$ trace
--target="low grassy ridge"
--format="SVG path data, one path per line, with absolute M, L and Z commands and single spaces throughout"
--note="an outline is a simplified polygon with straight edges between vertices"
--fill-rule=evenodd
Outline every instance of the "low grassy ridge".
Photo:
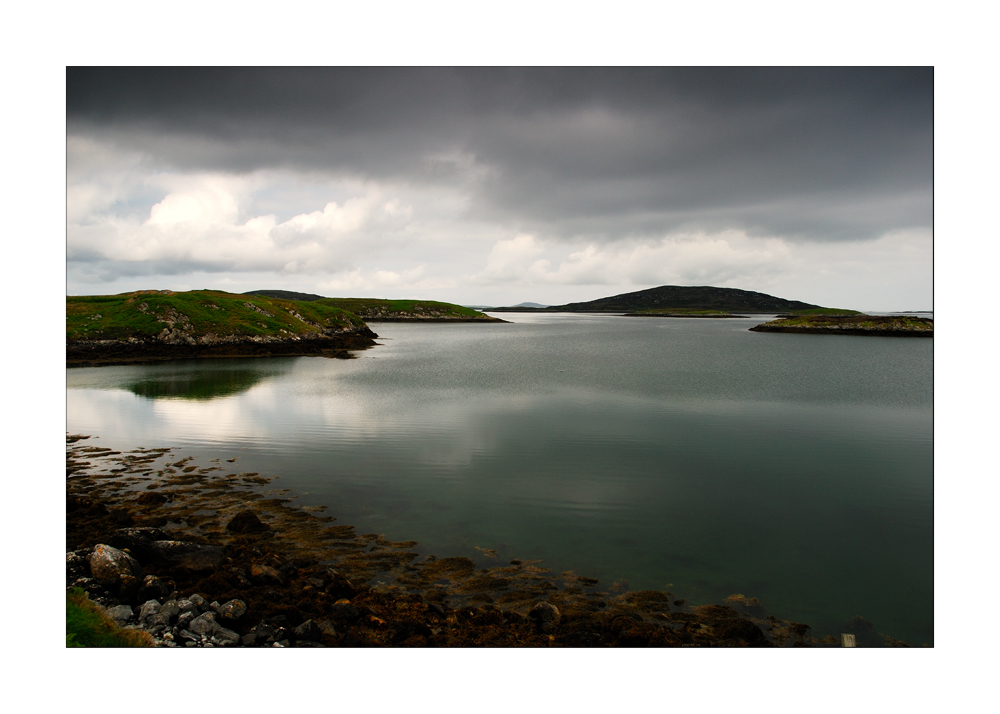
M 327 306 L 348 311 L 366 320 L 393 319 L 417 320 L 422 319 L 495 321 L 496 320 L 474 309 L 449 303 L 425 300 L 396 300 L 361 298 L 323 298 L 306 304 Z
M 654 309 L 636 311 L 628 314 L 631 316 L 689 316 L 693 317 L 712 316 L 729 316 L 734 314 L 728 311 L 709 309 L 677 308 L 660 308 Z
M 788 314 L 794 316 L 847 316 L 860 315 L 864 314 L 858 311 L 833 308 L 815 308 L 811 309 L 790 311 Z
M 302 302 L 255 296 L 238 295 L 214 290 L 197 290 L 185 292 L 159 291 L 141 291 L 109 296 L 91 296 L 67 297 L 67 340 L 125 340 L 131 337 L 150 338 L 157 336 L 167 327 L 182 323 L 187 334 L 195 338 L 210 334 L 256 336 L 302 335 L 309 333 L 321 333 L 326 329 L 347 329 L 365 326 L 362 319 L 340 307 L 313 302 Z
M 769 331 L 784 332 L 821 332 L 825 333 L 933 336 L 933 320 L 914 316 L 875 316 L 858 313 L 853 315 L 797 315 L 767 322 L 751 327 L 751 331 L 765 332 Z
M 147 633 L 118 627 L 100 606 L 90 600 L 86 592 L 82 588 L 74 587 L 67 592 L 66 615 L 66 647 L 152 647 L 152 639 Z

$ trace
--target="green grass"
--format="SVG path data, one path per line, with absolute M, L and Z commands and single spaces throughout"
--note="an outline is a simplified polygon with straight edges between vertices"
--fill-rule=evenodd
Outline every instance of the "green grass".
M 911 316 L 873 316 L 860 313 L 856 313 L 852 315 L 799 315 L 763 323 L 767 326 L 782 327 L 827 327 L 838 326 L 851 329 L 871 329 L 921 331 L 933 332 L 933 321 L 927 318 Z
M 67 296 L 67 340 L 122 340 L 132 337 L 154 337 L 167 326 L 161 319 L 178 315 L 186 316 L 194 330 L 187 333 L 196 338 L 212 333 L 218 336 L 238 335 L 255 336 L 293 334 L 299 335 L 322 330 L 293 316 L 293 311 L 312 323 L 332 328 L 343 328 L 350 325 L 361 326 L 365 323 L 358 317 L 336 306 L 255 296 L 238 295 L 214 290 L 198 290 L 185 292 L 159 291 L 141 291 L 110 296 Z M 270 315 L 266 315 L 246 306 L 250 304 Z
M 385 311 L 389 317 L 411 317 L 422 314 L 429 316 L 436 311 L 441 318 L 488 319 L 483 313 L 473 309 L 449 303 L 426 300 L 394 300 L 363 298 L 325 298 L 307 304 L 333 307 L 348 311 L 368 319 L 377 311 Z
M 861 315 L 864 314 L 858 311 L 844 309 L 830 308 L 815 308 L 805 310 L 791 311 L 789 314 L 797 316 L 842 316 Z
M 119 628 L 100 606 L 90 600 L 86 592 L 80 588 L 74 586 L 67 593 L 66 628 L 66 647 L 148 647 L 153 645 L 151 635 L 137 630 Z

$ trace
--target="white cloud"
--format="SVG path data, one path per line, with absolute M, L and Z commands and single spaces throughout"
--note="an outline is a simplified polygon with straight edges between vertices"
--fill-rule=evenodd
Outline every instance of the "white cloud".
M 233 291 L 272 287 L 323 294 L 437 299 L 468 304 L 515 304 L 527 299 L 557 305 L 667 284 L 725 286 L 765 292 L 786 298 L 859 309 L 914 309 L 930 306 L 933 258 L 929 230 L 897 231 L 874 241 L 818 243 L 749 235 L 742 231 L 669 233 L 655 239 L 628 238 L 615 241 L 567 240 L 471 216 L 468 189 L 418 186 L 331 175 L 260 172 L 245 175 L 155 171 L 142 154 L 119 152 L 114 146 L 68 137 L 67 238 L 69 292 L 117 292 L 145 288 L 218 287 Z M 435 161 L 475 172 L 479 166 L 471 155 L 435 157 Z

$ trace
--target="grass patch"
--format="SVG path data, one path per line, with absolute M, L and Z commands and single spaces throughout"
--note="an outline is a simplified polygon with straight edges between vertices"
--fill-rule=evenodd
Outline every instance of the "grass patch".
M 792 311 L 789 314 L 796 316 L 842 316 L 860 315 L 864 314 L 858 311 L 844 309 L 830 308 L 812 308 L 812 309 Z
M 131 337 L 152 338 L 165 329 L 178 329 L 195 338 L 211 334 L 219 336 L 280 336 L 322 333 L 326 330 L 363 326 L 363 319 L 337 306 L 264 297 L 233 294 L 214 290 L 196 290 L 185 292 L 159 291 L 139 291 L 110 296 L 68 296 L 66 306 L 67 340 L 125 340 Z
M 86 592 L 81 588 L 73 587 L 67 593 L 66 630 L 66 647 L 152 647 L 153 641 L 149 634 L 138 630 L 119 628 L 100 606 L 90 600 Z
M 388 317 L 417 317 L 421 316 L 447 318 L 478 319 L 490 319 L 478 310 L 449 303 L 425 300 L 394 300 L 363 298 L 326 298 L 308 303 L 338 308 L 369 319 L 381 313 Z

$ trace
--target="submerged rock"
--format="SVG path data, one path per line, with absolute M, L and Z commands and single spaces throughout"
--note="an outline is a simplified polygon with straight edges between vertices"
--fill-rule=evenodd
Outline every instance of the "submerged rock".
M 172 566 L 177 566 L 196 571 L 203 571 L 214 570 L 222 564 L 224 557 L 224 551 L 221 547 L 213 546 L 205 546 L 173 540 L 152 541 L 149 547 L 152 558 L 157 561 Z
M 229 532 L 240 534 L 249 534 L 266 532 L 271 530 L 267 525 L 263 523 L 253 511 L 245 510 L 240 512 L 230 520 L 226 527 Z

